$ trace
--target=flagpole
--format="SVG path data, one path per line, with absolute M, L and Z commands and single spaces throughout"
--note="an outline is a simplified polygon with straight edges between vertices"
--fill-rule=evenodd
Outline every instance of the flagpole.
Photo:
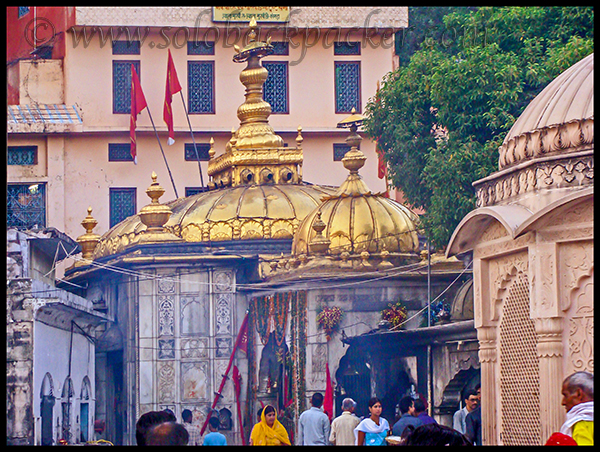
M 183 106 L 184 110 L 186 116 L 192 139 L 196 156 L 198 164 L 199 171 L 201 184 L 201 187 L 204 188 L 204 185 L 202 172 L 201 165 L 193 132 L 192 128 L 187 109 L 185 103 L 182 91 L 180 90 L 179 92 L 181 96 Z
M 162 155 L 172 183 L 176 198 L 179 198 L 171 172 L 164 152 L 156 129 L 152 116 L 150 112 L 149 107 L 147 107 L 148 114 L 156 136 Z

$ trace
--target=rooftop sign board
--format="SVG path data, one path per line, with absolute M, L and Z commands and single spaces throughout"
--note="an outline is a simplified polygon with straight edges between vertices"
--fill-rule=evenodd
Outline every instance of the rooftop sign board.
M 290 14 L 290 7 L 276 6 L 252 7 L 213 6 L 212 10 L 213 14 L 213 22 L 249 22 L 253 16 L 257 22 L 289 22 Z

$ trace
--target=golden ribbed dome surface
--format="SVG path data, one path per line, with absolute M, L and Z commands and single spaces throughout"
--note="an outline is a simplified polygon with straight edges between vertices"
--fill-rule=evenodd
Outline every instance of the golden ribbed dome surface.
M 170 218 L 164 225 L 164 229 L 187 242 L 210 242 L 214 241 L 292 238 L 302 219 L 318 206 L 322 197 L 334 193 L 333 188 L 307 184 L 256 184 L 224 188 L 174 200 L 165 204 L 173 211 Z M 95 258 L 117 253 L 137 242 L 146 229 L 139 215 L 133 215 L 120 223 L 103 235 L 94 252 Z
M 294 239 L 292 250 L 293 255 L 311 254 L 309 246 L 317 234 L 313 227 L 318 218 L 326 224 L 323 234 L 330 242 L 328 254 L 337 255 L 346 252 L 353 254 L 359 254 L 366 251 L 372 254 L 384 251 L 395 253 L 417 252 L 419 244 L 416 228 L 417 216 L 406 207 L 382 195 L 370 192 L 362 180 L 347 180 L 335 195 L 326 198 L 322 204 L 304 219 Z M 355 186 L 349 191 L 349 185 Z
M 553 153 L 576 152 L 588 148 L 593 141 L 594 93 L 594 54 L 592 53 L 572 66 L 557 77 L 537 96 L 529 104 L 513 125 L 499 149 L 499 170 L 521 162 Z

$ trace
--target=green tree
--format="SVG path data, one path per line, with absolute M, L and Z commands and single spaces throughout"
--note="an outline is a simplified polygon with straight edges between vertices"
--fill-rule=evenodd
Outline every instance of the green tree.
M 378 141 L 389 167 L 389 176 L 393 185 L 402 190 L 409 206 L 425 209 L 421 226 L 436 248 L 444 248 L 456 226 L 467 213 L 475 208 L 475 197 L 472 183 L 497 170 L 498 148 L 514 122 L 533 98 L 553 79 L 570 66 L 593 51 L 593 7 L 482 7 L 452 11 L 443 17 L 444 28 L 435 32 L 436 39 L 424 37 L 410 56 L 408 63 L 385 76 L 377 101 L 374 97 L 367 104 L 365 126 L 366 134 Z

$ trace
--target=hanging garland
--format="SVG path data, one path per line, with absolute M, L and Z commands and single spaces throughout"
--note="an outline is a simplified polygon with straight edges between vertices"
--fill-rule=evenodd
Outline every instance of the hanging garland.
M 321 311 L 317 315 L 316 320 L 318 325 L 325 331 L 326 335 L 326 339 L 328 342 L 331 338 L 334 332 L 338 330 L 343 314 L 343 310 L 336 306 L 331 307 L 323 307 Z
M 273 307 L 271 311 L 275 318 L 275 336 L 277 345 L 281 346 L 285 339 L 286 324 L 289 307 L 289 302 L 292 296 L 292 292 L 286 292 L 284 293 L 276 293 L 272 299 Z
M 267 345 L 269 334 L 269 324 L 272 296 L 268 295 L 255 297 L 251 301 L 255 314 L 255 326 L 263 345 Z

